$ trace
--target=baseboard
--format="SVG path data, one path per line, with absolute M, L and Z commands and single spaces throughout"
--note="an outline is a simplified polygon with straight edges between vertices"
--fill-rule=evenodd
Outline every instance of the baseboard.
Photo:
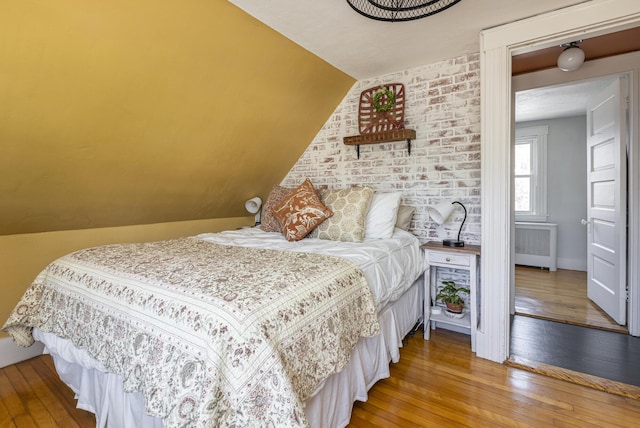
M 558 258 L 558 268 L 563 269 L 579 271 L 587 271 L 587 263 L 585 258 L 584 260 L 580 259 Z
M 8 337 L 0 339 L 0 368 L 8 366 L 34 357 L 42 354 L 44 347 L 42 343 L 38 342 L 27 348 L 20 347 L 14 344 L 11 338 Z

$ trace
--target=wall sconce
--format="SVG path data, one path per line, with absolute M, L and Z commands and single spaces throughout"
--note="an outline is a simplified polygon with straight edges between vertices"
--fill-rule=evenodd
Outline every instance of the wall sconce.
M 467 217 L 467 211 L 465 206 L 461 203 L 457 201 L 451 203 L 445 202 L 433 207 L 428 207 L 428 212 L 430 216 L 437 224 L 442 225 L 452 213 L 455 207 L 454 204 L 458 204 L 464 209 L 464 218 L 462 222 L 457 236 L 457 240 L 447 239 L 443 240 L 443 246 L 456 247 L 464 247 L 464 242 L 460 240 L 460 234 Z
M 245 209 L 250 213 L 255 215 L 255 227 L 261 223 L 261 211 L 262 201 L 260 197 L 255 197 L 250 199 L 245 202 Z
M 574 71 L 578 69 L 584 63 L 585 55 L 584 51 L 578 47 L 578 43 L 582 43 L 582 40 L 576 41 L 560 45 L 565 49 L 560 55 L 557 60 L 557 64 L 559 68 L 563 71 Z

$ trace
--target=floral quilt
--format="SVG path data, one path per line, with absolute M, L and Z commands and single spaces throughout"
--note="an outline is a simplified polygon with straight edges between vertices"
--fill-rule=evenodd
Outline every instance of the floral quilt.
M 11 314 L 3 328 L 21 346 L 33 344 L 32 326 L 68 339 L 79 348 L 84 348 L 110 371 L 123 375 L 125 391 L 142 391 L 149 414 L 163 418 L 166 427 L 196 426 L 200 427 L 307 426 L 303 403 L 322 381 L 345 366 L 358 339 L 379 333 L 374 302 L 363 275 L 356 265 L 345 259 L 314 254 L 220 245 L 191 237 L 151 243 L 111 245 L 81 250 L 57 260 L 40 273 Z

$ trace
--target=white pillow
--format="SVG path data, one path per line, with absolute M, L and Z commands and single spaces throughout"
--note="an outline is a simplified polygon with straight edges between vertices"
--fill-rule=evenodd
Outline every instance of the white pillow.
M 390 193 L 374 193 L 366 218 L 365 225 L 365 238 L 376 239 L 383 239 L 390 238 L 393 234 L 397 219 L 398 210 L 402 193 L 400 192 L 392 192 Z

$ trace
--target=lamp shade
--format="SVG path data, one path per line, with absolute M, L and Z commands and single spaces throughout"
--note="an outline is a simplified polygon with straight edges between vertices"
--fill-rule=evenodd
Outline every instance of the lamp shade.
M 585 55 L 584 51 L 580 48 L 576 46 L 570 46 L 561 53 L 557 60 L 557 64 L 560 69 L 564 71 L 575 71 L 584 63 Z
M 437 224 L 442 225 L 451 214 L 454 209 L 454 204 L 460 205 L 464 211 L 464 218 L 459 228 L 457 239 L 443 239 L 443 246 L 456 247 L 464 247 L 464 242 L 460 240 L 461 231 L 467 217 L 467 211 L 465 206 L 460 201 L 455 201 L 453 202 L 444 202 L 434 207 L 428 207 L 428 212 L 430 216 Z
M 252 214 L 256 214 L 260 210 L 262 203 L 262 201 L 260 197 L 255 197 L 250 199 L 245 202 L 245 207 L 248 212 Z
M 429 215 L 436 223 L 440 225 L 444 223 L 451 214 L 455 207 L 452 203 L 448 202 L 444 202 L 434 207 L 428 207 L 428 211 Z

